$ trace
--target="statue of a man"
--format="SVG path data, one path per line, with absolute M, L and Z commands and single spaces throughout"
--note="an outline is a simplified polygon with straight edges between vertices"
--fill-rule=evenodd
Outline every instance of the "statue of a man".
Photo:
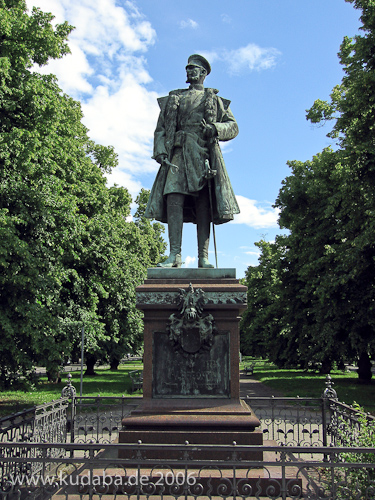
M 170 246 L 170 254 L 166 261 L 157 265 L 161 267 L 180 267 L 183 222 L 192 222 L 197 224 L 198 251 L 198 268 L 214 268 L 208 261 L 208 250 L 210 234 L 210 223 L 219 224 L 232 220 L 234 214 L 239 213 L 238 205 L 227 172 L 218 142 L 233 139 L 238 133 L 238 127 L 229 106 L 231 102 L 218 96 L 218 90 L 202 86 L 206 77 L 212 71 L 209 62 L 202 56 L 195 54 L 189 57 L 186 68 L 188 88 L 171 91 L 168 96 L 159 98 L 160 113 L 154 137 L 154 158 L 161 166 L 154 183 L 146 210 L 145 216 L 163 222 L 167 222 Z

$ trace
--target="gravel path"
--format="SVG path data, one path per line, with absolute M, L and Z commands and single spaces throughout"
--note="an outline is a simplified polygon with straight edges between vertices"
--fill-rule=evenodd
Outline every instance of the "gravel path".
M 250 397 L 269 397 L 273 396 L 278 397 L 283 397 L 283 394 L 280 392 L 270 388 L 262 383 L 251 376 L 240 373 L 240 396 L 243 397 L 249 396 Z

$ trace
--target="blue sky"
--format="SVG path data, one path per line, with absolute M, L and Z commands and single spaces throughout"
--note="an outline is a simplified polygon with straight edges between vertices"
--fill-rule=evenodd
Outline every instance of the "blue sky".
M 165 95 L 172 89 L 186 87 L 185 68 L 189 54 L 201 53 L 211 61 L 212 71 L 204 85 L 219 89 L 219 95 L 232 101 L 231 108 L 241 130 L 238 137 L 224 145 L 223 152 L 230 178 L 242 212 L 233 222 L 216 227 L 219 267 L 237 268 L 237 277 L 242 278 L 248 265 L 257 265 L 258 249 L 253 244 L 262 238 L 271 241 L 281 232 L 277 224 L 277 213 L 272 207 L 284 178 L 289 175 L 288 160 L 305 161 L 332 143 L 326 136 L 331 127 L 313 127 L 305 118 L 305 111 L 317 99 L 327 99 L 332 88 L 341 81 L 343 74 L 337 55 L 343 36 L 355 36 L 360 25 L 359 12 L 343 0 L 235 0 L 231 2 L 220 0 L 139 0 L 134 2 L 122 0 L 27 0 L 29 10 L 34 5 L 54 14 L 56 23 L 66 21 L 77 27 L 70 37 L 71 54 L 40 70 L 56 74 L 63 90 L 81 102 L 90 137 L 100 144 L 114 146 L 119 156 L 119 166 L 108 178 L 109 185 L 116 183 L 128 188 L 134 199 L 142 187 L 150 189 L 159 165 L 151 159 L 153 134 L 158 114 L 157 97 Z M 188 267 L 197 267 L 195 226 L 187 223 L 184 227 L 182 257 Z M 214 264 L 213 245 L 211 240 L 210 259 Z

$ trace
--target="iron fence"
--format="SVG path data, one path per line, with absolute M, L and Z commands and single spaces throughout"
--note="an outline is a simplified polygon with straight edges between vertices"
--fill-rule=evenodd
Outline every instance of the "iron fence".
M 326 445 L 331 443 L 328 433 L 328 425 L 331 421 L 331 416 L 329 403 L 323 399 L 303 398 L 259 398 L 245 399 L 261 422 L 261 427 L 265 439 L 289 446 L 301 446 Z M 74 406 L 74 420 L 69 424 L 70 434 L 70 442 L 80 442 L 109 443 L 115 441 L 122 426 L 121 420 L 140 404 L 142 397 L 99 397 L 77 397 L 72 400 L 72 406 Z
M 138 406 L 142 400 L 142 397 L 98 397 L 76 397 L 72 399 L 72 412 L 73 418 L 69 425 L 71 442 L 82 443 L 88 442 L 93 443 L 111 443 L 118 437 L 118 433 L 121 429 L 121 425 L 122 419 Z
M 11 416 L 0 419 L 0 454 L 2 458 L 0 465 L 0 480 L 12 473 L 17 473 L 26 474 L 32 476 L 41 472 L 45 473 L 44 468 L 46 462 L 33 460 L 39 456 L 38 447 L 32 447 L 30 448 L 25 445 L 28 443 L 48 443 L 48 457 L 55 458 L 60 458 L 62 452 L 61 448 L 53 446 L 57 443 L 67 443 L 67 412 L 70 402 L 68 398 L 60 398 L 60 399 L 17 413 Z M 13 447 L 3 447 L 3 442 L 11 442 L 18 444 Z
M 271 398 L 259 398 L 245 399 L 261 422 L 261 428 L 265 439 L 281 444 L 291 446 L 310 446 L 331 444 L 330 429 L 334 428 L 331 422 L 332 416 L 330 402 L 320 398 Z M 121 428 L 122 419 L 138 406 L 142 400 L 142 397 L 98 397 L 77 397 L 72 400 L 72 404 L 74 419 L 68 423 L 70 442 L 110 443 L 116 439 Z
M 273 441 L 280 445 L 297 446 L 325 446 L 331 442 L 328 434 L 327 423 L 331 421 L 330 405 L 325 398 L 305 398 L 260 397 L 246 399 L 254 412 L 261 422 L 261 428 L 265 439 Z
M 0 418 L 0 442 L 7 441 L 11 442 L 14 441 L 29 441 L 31 436 L 32 436 L 34 424 L 36 407 L 28 409 L 13 414 L 9 416 Z
M 331 416 L 327 430 L 331 436 L 332 442 L 335 446 L 355 446 L 360 438 L 360 434 L 364 432 L 364 426 L 366 429 L 367 439 L 371 439 L 375 434 L 375 417 L 370 414 L 366 414 L 358 410 L 358 408 L 347 405 L 336 400 L 332 400 L 330 403 L 330 412 Z M 375 442 L 375 438 L 373 438 L 371 442 Z
M 362 441 L 361 434 L 365 425 L 368 436 L 372 437 L 375 430 L 375 418 L 339 402 L 329 379 L 321 398 L 247 398 L 246 400 L 260 420 L 264 438 L 264 446 L 236 446 L 230 443 L 226 446 L 190 445 L 181 446 L 175 445 L 115 444 L 122 425 L 122 419 L 141 403 L 142 397 L 77 397 L 74 388 L 69 381 L 59 400 L 14 415 L 0 420 L 0 500 L 44 498 L 64 499 L 74 494 L 83 499 L 104 499 L 104 495 L 148 498 L 152 496 L 226 498 L 246 498 L 375 499 L 375 449 L 370 447 L 375 440 Z M 263 461 L 249 459 L 254 451 L 263 453 Z M 203 461 L 208 451 L 212 459 Z M 165 458 L 150 460 L 149 456 Z
M 44 470 L 53 470 L 49 475 L 39 473 L 32 476 L 10 475 L 2 480 L 0 495 L 3 500 L 44 498 L 67 499 L 74 497 L 78 499 L 137 498 L 151 499 L 156 497 L 183 498 L 235 498 L 262 499 L 267 498 L 324 500 L 333 499 L 373 499 L 375 495 L 375 464 L 357 460 L 350 464 L 340 459 L 342 455 L 350 453 L 354 457 L 363 457 L 375 451 L 371 448 L 308 447 L 258 446 L 165 445 L 121 444 L 76 444 L 54 445 L 64 453 L 64 458 L 48 457 L 48 444 L 27 443 L 30 457 L 34 448 L 41 456 L 29 458 L 30 462 L 43 461 Z M 246 459 L 247 454 L 259 450 L 265 455 L 262 462 Z M 147 458 L 156 449 L 161 456 L 174 455 L 174 460 Z M 2 443 L 2 450 L 14 449 L 16 443 Z M 118 457 L 119 451 L 125 451 L 131 455 L 125 460 Z M 8 458 L 5 453 L 1 460 L 22 462 L 22 458 Z M 321 462 L 320 457 L 329 450 L 329 461 Z M 224 457 L 201 460 L 198 455 L 206 456 L 208 451 L 212 457 Z M 305 456 L 297 459 L 296 454 Z
M 78 397 L 71 398 L 68 403 L 66 398 L 22 412 L 0 420 L 0 441 L 29 441 L 42 442 L 46 439 L 50 442 L 65 442 L 65 437 L 70 442 L 110 443 L 116 439 L 121 428 L 122 419 L 140 404 L 142 397 Z M 332 442 L 331 436 L 336 436 L 339 419 L 341 416 L 356 422 L 355 411 L 349 407 L 344 407 L 335 401 L 321 398 L 259 398 L 245 399 L 260 420 L 264 439 L 290 446 L 328 445 Z

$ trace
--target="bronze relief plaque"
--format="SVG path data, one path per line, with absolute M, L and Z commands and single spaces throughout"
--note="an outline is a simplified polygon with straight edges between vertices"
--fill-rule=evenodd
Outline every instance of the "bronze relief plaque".
M 216 332 L 208 349 L 200 341 L 201 334 L 198 328 L 191 328 L 182 332 L 180 345 L 178 347 L 171 341 L 167 332 L 153 332 L 153 370 L 152 389 L 154 398 L 187 398 L 214 397 L 225 398 L 230 397 L 229 336 L 229 332 Z

